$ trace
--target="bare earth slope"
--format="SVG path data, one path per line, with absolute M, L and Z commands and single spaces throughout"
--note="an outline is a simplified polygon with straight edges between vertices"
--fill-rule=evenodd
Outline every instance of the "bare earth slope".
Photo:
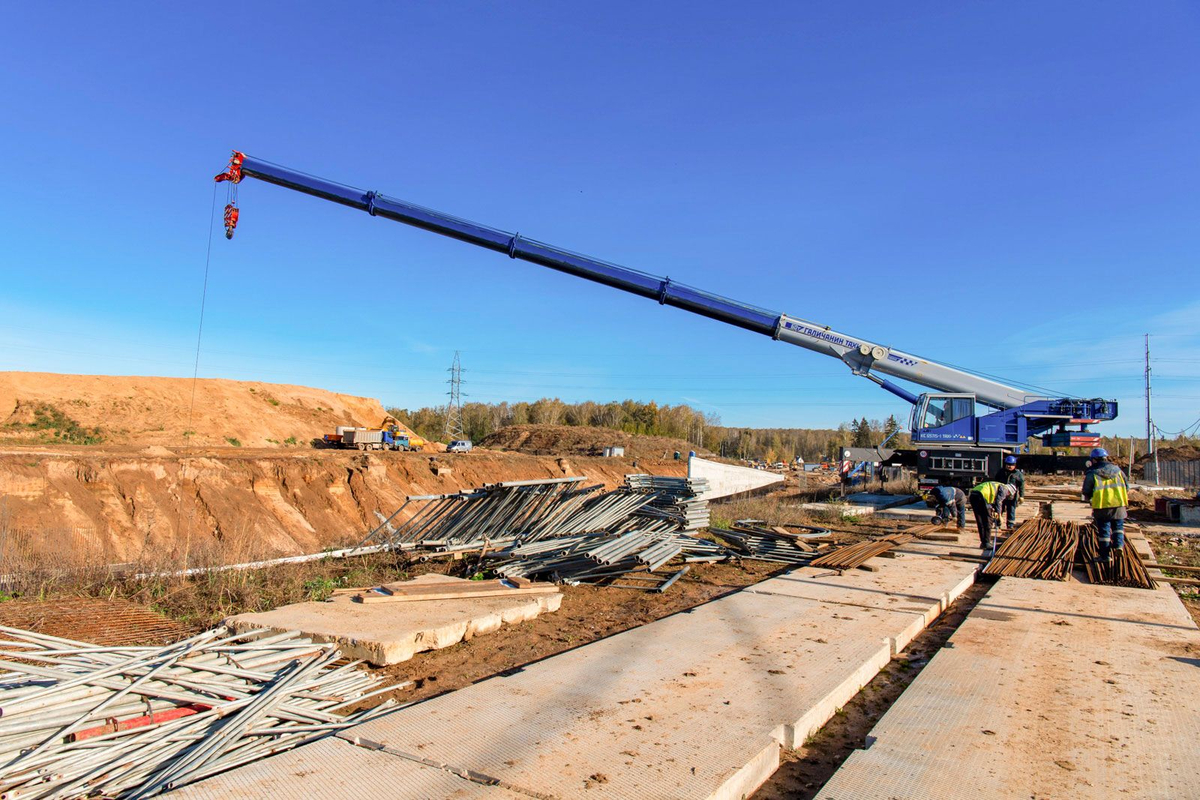
M 245 561 L 274 555 L 308 553 L 354 543 L 378 523 L 376 513 L 391 514 L 407 496 L 444 493 L 495 482 L 580 475 L 612 488 L 634 469 L 629 459 L 561 458 L 481 451 L 459 456 L 313 449 L 309 442 L 340 425 L 377 425 L 386 414 L 379 401 L 305 387 L 214 379 L 198 380 L 190 422 L 191 379 L 0 372 L 0 573 L 13 558 L 48 559 L 48 563 L 177 562 L 186 551 L 188 563 Z M 686 461 L 643 462 L 642 469 L 669 475 L 683 475 Z M 656 442 L 633 452 L 660 455 L 687 444 Z M 604 434 L 616 444 L 636 437 Z
M 79 448 L 55 454 L 44 449 L 9 448 L 0 454 L 0 560 L 27 555 L 94 564 L 131 561 L 175 561 L 187 550 L 190 563 L 229 563 L 280 555 L 293 555 L 356 543 L 378 523 L 376 513 L 392 514 L 407 496 L 443 493 L 505 480 L 544 479 L 580 475 L 613 489 L 627 472 L 644 471 L 666 475 L 684 475 L 686 461 L 642 462 L 636 471 L 627 459 L 535 457 L 517 454 L 477 452 L 463 455 L 312 450 L 210 448 L 187 454 L 104 453 L 104 448 Z
M 524 424 L 504 427 L 488 436 L 477 444 L 490 449 L 505 450 L 542 455 L 600 455 L 603 448 L 609 446 L 624 446 L 626 457 L 641 458 L 671 458 L 676 451 L 685 456 L 692 449 L 703 455 L 707 453 L 684 440 L 658 436 L 635 435 L 607 428 L 579 426 Z
M 193 384 L 191 379 L 181 378 L 72 375 L 46 373 L 0 372 L 0 437 L 11 443 L 44 443 L 53 438 L 53 432 L 28 428 L 39 408 L 51 407 L 90 432 L 96 428 L 106 445 L 204 446 L 229 444 L 231 439 L 245 446 L 262 447 L 280 446 L 289 440 L 303 445 L 340 425 L 375 426 L 387 414 L 378 400 L 300 386 L 203 378 L 196 382 L 194 406 L 189 419 Z

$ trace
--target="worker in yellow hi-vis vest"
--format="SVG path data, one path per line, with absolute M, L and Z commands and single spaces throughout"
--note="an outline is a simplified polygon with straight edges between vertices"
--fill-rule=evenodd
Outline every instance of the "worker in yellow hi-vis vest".
M 996 515 L 998 519 L 1007 502 L 1017 496 L 1016 486 L 995 481 L 984 481 L 973 487 L 969 492 L 968 499 L 974 515 L 980 539 L 980 548 L 987 550 L 993 546 L 992 530 L 992 514 Z
M 1090 501 L 1093 511 L 1093 521 L 1098 531 L 1099 547 L 1099 559 L 1101 563 L 1111 563 L 1113 551 L 1122 552 L 1125 543 L 1124 526 L 1127 517 L 1128 487 L 1124 473 L 1118 466 L 1109 462 L 1107 451 L 1101 447 L 1091 451 L 1092 464 L 1085 477 L 1082 489 L 1083 500 Z

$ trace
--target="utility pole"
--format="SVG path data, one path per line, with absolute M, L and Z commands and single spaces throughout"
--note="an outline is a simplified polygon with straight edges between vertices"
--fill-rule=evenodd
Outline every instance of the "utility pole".
M 1149 348 L 1149 335 L 1145 334 L 1145 367 L 1144 371 L 1145 381 L 1146 417 L 1146 425 L 1147 453 L 1154 453 L 1151 413 L 1151 374 Z
M 1155 484 L 1159 486 L 1159 470 L 1157 450 L 1155 446 L 1151 407 L 1151 375 L 1149 341 L 1148 332 L 1145 336 L 1145 381 L 1146 415 L 1147 453 L 1154 457 Z
M 450 384 L 450 390 L 447 394 L 450 398 L 447 408 L 444 436 L 451 440 L 464 439 L 465 435 L 462 421 L 461 398 L 462 370 L 460 360 L 460 352 L 456 350 L 452 366 L 448 370 L 451 376 L 446 382 Z

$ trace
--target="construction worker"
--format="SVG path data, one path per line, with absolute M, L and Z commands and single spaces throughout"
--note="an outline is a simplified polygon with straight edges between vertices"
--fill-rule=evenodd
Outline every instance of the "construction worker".
M 1004 458 L 1002 467 L 995 477 L 995 481 L 1012 485 L 1017 489 L 1017 493 L 1006 504 L 1004 510 L 1006 529 L 1011 531 L 1015 528 L 1016 514 L 1016 508 L 1023 501 L 1025 489 L 1025 476 L 1022 470 L 1017 469 L 1017 458 L 1013 455 L 1009 455 Z
M 966 494 L 959 488 L 943 486 L 932 489 L 931 496 L 935 503 L 935 514 L 933 520 L 935 524 L 948 524 L 953 517 L 957 517 L 957 527 L 961 532 L 966 526 L 966 511 L 967 501 Z
M 974 515 L 980 538 L 980 548 L 989 549 L 993 546 L 992 531 L 992 514 L 996 514 L 998 519 L 1007 499 L 1016 495 L 1016 489 L 1011 485 L 994 481 L 985 481 L 971 488 L 968 498 Z
M 1091 502 L 1094 523 L 1098 532 L 1100 554 L 1098 559 L 1103 563 L 1112 563 L 1112 551 L 1122 551 L 1124 546 L 1124 526 L 1127 515 L 1128 487 L 1124 474 L 1118 466 L 1109 462 L 1107 451 L 1101 447 L 1091 451 L 1092 464 L 1085 477 L 1082 489 L 1083 500 Z

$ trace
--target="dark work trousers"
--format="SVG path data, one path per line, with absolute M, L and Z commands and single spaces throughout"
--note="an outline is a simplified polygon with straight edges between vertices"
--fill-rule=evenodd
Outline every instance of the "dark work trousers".
M 960 490 L 958 499 L 947 504 L 942 505 L 938 505 L 935 511 L 935 519 L 940 521 L 944 524 L 949 524 L 951 520 L 956 520 L 958 529 L 963 530 L 966 525 L 966 499 Z
M 1101 561 L 1108 559 L 1112 550 L 1118 550 L 1123 548 L 1125 544 L 1124 528 L 1125 518 L 1115 519 L 1103 518 L 1108 515 L 1098 515 L 1094 514 L 1094 523 L 1097 529 L 1100 554 Z
M 976 490 L 969 493 L 969 500 L 975 519 L 980 539 L 980 547 L 988 550 L 992 545 L 991 509 L 983 495 Z
M 1006 527 L 1010 529 L 1015 528 L 1016 512 L 1019 498 L 1014 494 L 1003 502 L 1003 510 L 1005 519 Z

